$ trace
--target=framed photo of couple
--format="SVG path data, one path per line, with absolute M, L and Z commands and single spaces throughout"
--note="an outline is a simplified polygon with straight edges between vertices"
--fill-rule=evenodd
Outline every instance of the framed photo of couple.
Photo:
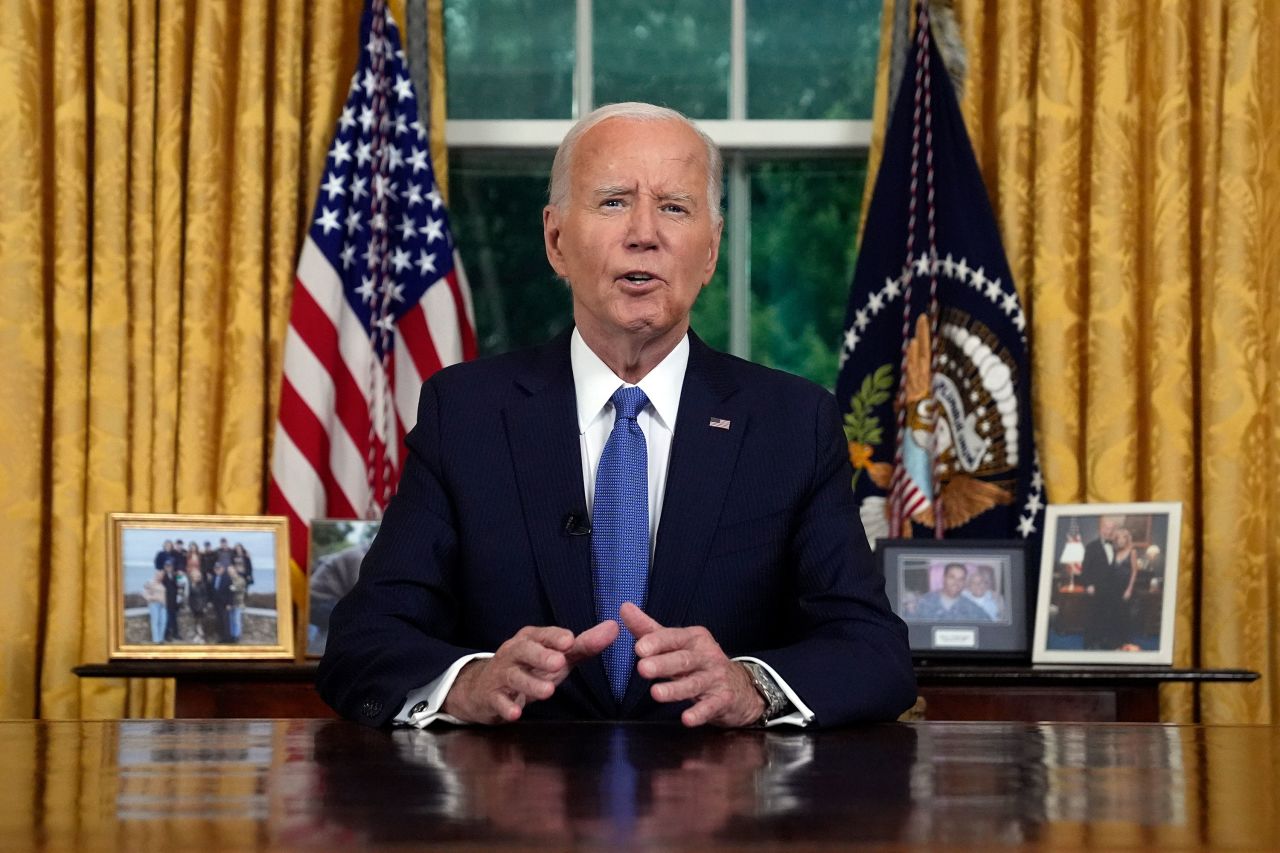
M 1181 518 L 1181 503 L 1129 503 L 1125 504 L 1054 504 L 1047 507 L 1036 613 L 1033 652 L 1034 663 L 1172 665 Z
M 892 609 L 907 625 L 911 649 L 915 658 L 971 658 L 1026 659 L 1028 652 L 1027 569 L 1024 543 L 1017 541 L 891 539 L 878 541 L 876 550 L 886 581 L 886 590 Z

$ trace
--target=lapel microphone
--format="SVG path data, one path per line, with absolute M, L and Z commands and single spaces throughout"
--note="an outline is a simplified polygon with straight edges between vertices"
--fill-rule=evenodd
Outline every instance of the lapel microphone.
M 569 512 L 565 517 L 563 524 L 563 530 L 566 535 L 573 536 L 582 536 L 591 534 L 592 530 L 589 519 L 584 511 Z

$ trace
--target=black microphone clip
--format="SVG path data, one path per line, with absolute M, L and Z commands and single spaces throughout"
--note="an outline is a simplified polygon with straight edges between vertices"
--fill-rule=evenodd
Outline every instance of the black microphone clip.
M 569 512 L 564 519 L 563 529 L 565 534 L 571 536 L 582 536 L 591 534 L 592 530 L 589 519 L 584 512 Z

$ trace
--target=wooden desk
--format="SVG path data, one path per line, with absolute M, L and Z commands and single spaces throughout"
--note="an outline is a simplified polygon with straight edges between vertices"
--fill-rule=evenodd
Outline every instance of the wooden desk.
M 1280 845 L 1280 730 L 1275 727 L 985 723 L 896 724 L 829 731 L 692 731 L 651 724 L 522 724 L 510 727 L 380 731 L 341 721 L 309 720 L 137 721 L 111 722 L 1 722 L 0 749 L 6 764 L 5 797 L 0 798 L 0 850 L 327 850 L 352 848 L 458 850 L 600 849 L 829 851 L 863 844 L 892 849 L 1013 848 L 1277 849 Z
M 1161 667 L 1040 665 L 1036 666 L 975 666 L 922 665 L 915 667 L 920 694 L 927 703 L 926 717 L 931 720 L 972 720 L 1106 722 L 1159 722 L 1159 685 L 1176 682 L 1207 683 L 1249 683 L 1260 677 L 1256 671 L 1233 669 L 1181 669 Z
M 927 702 L 926 717 L 931 720 L 983 720 L 1107 722 L 1157 722 L 1159 718 L 1158 687 L 1165 682 L 1246 682 L 1258 679 L 1258 673 L 1244 670 L 1174 669 L 1157 667 L 977 666 L 917 666 L 918 690 Z M 172 677 L 176 679 L 175 717 L 181 718 L 284 717 L 335 717 L 314 689 L 316 663 L 139 661 L 79 666 L 74 671 L 82 677 Z

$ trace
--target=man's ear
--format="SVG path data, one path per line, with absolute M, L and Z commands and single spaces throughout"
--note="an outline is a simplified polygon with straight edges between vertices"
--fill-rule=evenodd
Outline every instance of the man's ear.
M 561 239 L 560 212 L 556 206 L 550 204 L 544 207 L 543 216 L 544 245 L 548 261 L 556 273 L 562 278 L 567 278 L 567 265 L 559 244 Z
M 707 263 L 704 269 L 704 279 L 703 286 L 710 282 L 714 274 L 717 265 L 723 227 L 723 218 L 713 227 L 713 233 L 708 255 Z

